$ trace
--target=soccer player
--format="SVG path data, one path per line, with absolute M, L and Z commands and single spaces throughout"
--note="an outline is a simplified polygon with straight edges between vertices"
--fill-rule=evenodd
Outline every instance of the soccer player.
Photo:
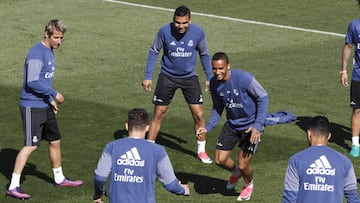
M 250 163 L 259 143 L 264 127 L 264 123 L 268 108 L 268 94 L 255 78 L 251 74 L 239 69 L 232 69 L 227 55 L 222 52 L 216 52 L 212 58 L 212 70 L 214 75 L 210 81 L 210 88 L 213 104 L 211 116 L 205 128 L 199 128 L 196 133 L 208 133 L 216 126 L 220 119 L 224 108 L 226 111 L 226 116 L 227 120 L 223 127 L 216 144 L 215 163 L 219 166 L 231 172 L 231 175 L 227 184 L 227 189 L 233 189 L 241 176 L 244 178 L 245 184 L 241 191 L 237 200 L 242 201 L 249 200 L 254 189 L 253 180 L 253 170 Z M 240 149 L 236 164 L 230 157 L 231 152 L 237 143 Z
M 327 146 L 331 135 L 329 122 L 327 118 L 322 116 L 317 116 L 313 118 L 307 131 L 307 137 L 310 147 L 292 156 L 289 161 L 285 176 L 283 196 L 282 203 L 308 202 L 317 203 L 336 203 L 343 202 L 344 193 L 348 203 L 359 203 L 360 201 L 357 190 L 357 181 L 352 163 L 347 157 Z
M 203 115 L 203 100 L 201 88 L 196 71 L 196 63 L 197 53 L 199 54 L 201 63 L 207 78 L 205 90 L 207 91 L 210 77 L 211 77 L 211 65 L 204 31 L 198 26 L 191 23 L 191 16 L 190 9 L 185 6 L 180 6 L 175 11 L 173 17 L 173 22 L 165 25 L 159 30 L 149 51 L 144 78 L 142 85 L 145 91 L 150 91 L 152 84 L 152 77 L 160 50 L 163 49 L 163 55 L 161 59 L 161 69 L 153 98 L 153 102 L 155 106 L 153 117 L 151 121 L 147 139 L 155 142 L 160 129 L 161 123 L 164 118 L 170 103 L 177 89 L 181 89 L 192 115 L 194 122 L 194 134 L 196 135 L 198 148 L 196 157 L 204 163 L 210 164 L 212 161 L 207 154 L 205 150 L 206 140 L 205 134 L 197 135 L 195 133 L 196 129 L 205 125 L 205 121 Z
M 351 150 L 349 154 L 354 157 L 358 157 L 360 148 L 359 142 L 360 128 L 360 37 L 359 39 L 360 31 L 360 18 L 350 21 L 345 39 L 345 43 L 343 48 L 342 59 L 342 64 L 341 68 L 340 73 L 341 84 L 345 87 L 349 86 L 348 81 L 348 76 L 347 71 L 348 63 L 351 54 L 353 45 L 355 45 L 354 59 L 353 66 L 351 82 L 350 93 L 350 106 L 352 109 L 351 121 L 352 135 L 352 146 Z M 358 0 L 359 6 L 360 4 L 360 0 Z
M 49 156 L 51 163 L 56 186 L 65 186 L 76 187 L 83 184 L 82 180 L 73 181 L 66 178 L 63 174 L 61 162 L 61 137 L 57 122 L 56 115 L 58 111 L 58 104 L 64 103 L 64 97 L 60 92 L 52 88 L 53 81 L 56 65 L 53 50 L 59 48 L 67 28 L 64 23 L 57 19 L 52 19 L 45 25 L 44 36 L 42 41 L 34 45 L 27 54 L 24 65 L 24 71 L 23 84 L 20 97 L 20 111 L 23 124 L 24 134 L 24 145 L 17 155 L 12 175 L 11 182 L 7 191 L 7 195 L 19 199 L 29 199 L 30 195 L 23 192 L 20 188 L 20 177 L 26 163 L 30 156 L 40 145 L 40 140 L 47 140 L 49 144 L 48 149 Z
M 109 192 L 109 198 L 111 203 L 127 203 L 134 202 L 151 203 L 155 202 L 155 187 L 156 175 L 167 190 L 178 195 L 190 195 L 189 188 L 187 185 L 180 184 L 175 175 L 168 156 L 165 150 L 161 145 L 145 140 L 145 135 L 149 128 L 148 121 L 148 113 L 143 109 L 134 108 L 128 112 L 128 120 L 125 126 L 129 133 L 129 137 L 116 140 L 107 144 L 99 160 L 94 176 L 94 194 L 93 196 L 94 202 L 101 203 L 103 202 L 101 198 L 105 191 L 104 186 L 107 178 L 110 174 Z

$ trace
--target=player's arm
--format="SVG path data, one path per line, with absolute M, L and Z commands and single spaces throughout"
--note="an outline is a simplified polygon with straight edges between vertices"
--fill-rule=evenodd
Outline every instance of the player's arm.
M 212 89 L 210 89 L 213 105 L 210 117 L 206 126 L 205 125 L 206 132 L 209 132 L 217 125 L 221 118 L 222 113 L 225 107 L 221 99 L 214 93 Z
M 159 31 L 159 32 L 155 38 L 151 47 L 150 48 L 148 55 L 143 82 L 142 83 L 143 88 L 145 91 L 149 91 L 151 90 L 152 80 L 152 76 L 155 69 L 159 53 L 163 46 L 163 41 L 161 35 L 162 37 L 162 32 Z
M 267 92 L 265 90 L 255 78 L 253 78 L 248 88 L 248 92 L 256 99 L 257 105 L 256 116 L 255 121 L 249 129 L 247 129 L 247 132 L 251 131 L 251 133 L 250 142 L 254 144 L 260 141 L 261 137 L 261 132 L 263 131 L 267 114 L 268 108 L 268 102 L 269 104 L 268 96 Z
M 55 98 L 57 94 L 57 90 L 52 89 L 52 87 L 48 85 L 43 83 L 40 79 L 40 75 L 42 68 L 44 65 L 42 61 L 37 59 L 30 59 L 28 62 L 27 74 L 26 83 L 27 87 L 38 94 Z
M 350 58 L 352 51 L 352 44 L 348 44 L 346 43 L 343 48 L 342 57 L 342 64 L 340 72 L 339 71 L 340 75 L 341 82 L 344 87 L 348 86 L 348 77 L 347 70 L 348 62 Z
M 98 162 L 97 168 L 95 169 L 94 176 L 94 192 L 93 199 L 96 203 L 96 201 L 102 202 L 101 198 L 105 193 L 105 185 L 107 178 L 109 175 L 111 171 L 112 165 L 112 159 L 110 151 L 111 151 L 111 146 L 112 145 L 108 144 L 103 151 L 103 152 Z
M 174 173 L 174 171 L 169 158 L 167 154 L 165 155 L 163 159 L 158 162 L 157 166 L 157 170 L 160 182 L 161 182 L 166 190 L 175 194 L 182 195 L 190 195 L 189 189 L 187 185 L 184 185 L 179 182 Z
M 284 187 L 282 199 L 282 203 L 294 203 L 296 202 L 299 189 L 299 177 L 297 171 L 293 166 L 293 161 L 291 158 L 290 160 L 286 171 L 284 183 Z
M 344 195 L 347 200 L 348 203 L 358 203 L 360 202 L 359 195 L 357 191 L 357 178 L 356 178 L 353 166 L 352 165 L 346 177 L 345 176 L 344 183 Z
M 206 75 L 207 81 L 211 81 L 210 80 L 213 75 L 212 71 L 211 60 L 208 50 L 207 43 L 205 37 L 199 42 L 199 44 L 197 48 L 199 54 L 201 65 L 202 63 L 203 70 Z
M 264 127 L 265 120 L 268 112 L 268 108 L 269 102 L 268 94 L 258 81 L 254 78 L 253 79 L 251 83 L 248 88 L 248 92 L 256 99 L 257 104 L 256 117 L 255 121 L 252 127 L 257 129 L 258 131 L 262 131 Z

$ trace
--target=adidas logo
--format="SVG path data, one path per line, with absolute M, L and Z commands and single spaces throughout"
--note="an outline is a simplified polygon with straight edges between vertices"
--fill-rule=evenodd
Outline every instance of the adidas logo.
M 174 42 L 173 40 L 170 44 L 170 45 L 175 46 L 176 46 L 175 40 Z
M 145 160 L 141 160 L 140 154 L 139 153 L 136 147 L 134 147 L 132 148 L 124 154 L 120 156 L 120 157 L 117 161 L 117 165 L 132 166 L 144 167 L 145 163 Z
M 203 97 L 204 96 L 200 95 L 199 102 L 203 102 Z
M 311 164 L 309 168 L 306 171 L 307 174 L 310 175 L 327 175 L 334 176 L 335 174 L 335 169 L 336 168 L 332 169 L 331 165 L 325 155 L 323 155 L 318 158 L 320 159 L 315 160 L 315 162 Z

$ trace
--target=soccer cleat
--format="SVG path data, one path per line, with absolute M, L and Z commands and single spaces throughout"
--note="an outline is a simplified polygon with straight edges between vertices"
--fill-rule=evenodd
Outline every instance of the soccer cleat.
M 360 147 L 355 145 L 352 145 L 351 152 L 350 150 L 349 154 L 354 157 L 358 157 L 359 155 L 359 149 Z
M 245 201 L 250 200 L 250 198 L 252 194 L 254 189 L 253 184 L 249 184 L 251 185 L 245 186 L 243 187 L 239 196 L 237 199 L 237 201 Z
M 81 180 L 75 180 L 75 181 L 67 179 L 66 177 L 63 182 L 59 183 L 60 184 L 55 183 L 55 186 L 60 187 L 77 187 L 82 185 L 83 183 L 83 181 Z
M 19 199 L 23 200 L 28 199 L 31 197 L 30 195 L 23 192 L 20 187 L 17 187 L 11 190 L 7 190 L 6 196 L 8 196 Z
M 233 187 L 234 189 L 240 177 L 242 177 L 241 173 L 240 175 L 236 176 L 231 175 L 226 185 L 226 188 L 229 190 L 233 189 Z
M 212 161 L 209 157 L 206 152 L 200 152 L 199 154 L 198 152 L 197 158 L 203 162 L 203 163 L 210 164 L 212 163 Z

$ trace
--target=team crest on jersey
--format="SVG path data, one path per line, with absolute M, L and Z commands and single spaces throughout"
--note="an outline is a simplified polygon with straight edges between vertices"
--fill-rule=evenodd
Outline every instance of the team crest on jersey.
M 188 45 L 190 47 L 192 47 L 194 44 L 193 40 L 189 40 Z
M 233 93 L 237 96 L 239 95 L 239 93 L 237 89 L 233 89 Z

